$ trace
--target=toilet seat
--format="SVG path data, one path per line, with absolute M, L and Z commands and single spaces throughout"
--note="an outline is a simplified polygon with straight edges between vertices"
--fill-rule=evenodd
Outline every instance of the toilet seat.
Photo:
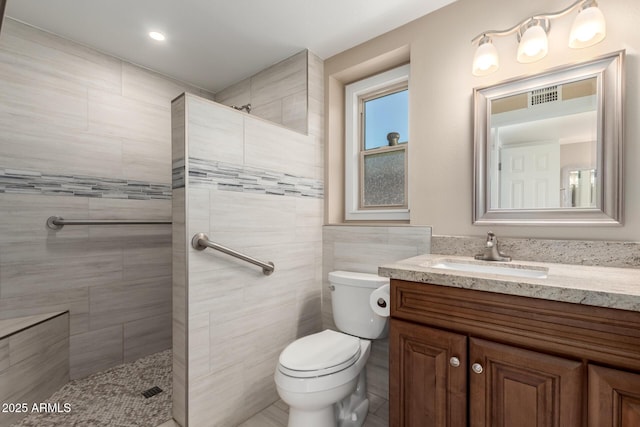
M 288 345 L 280 355 L 278 369 L 285 375 L 296 378 L 308 378 L 329 375 L 341 371 L 353 365 L 361 355 L 361 347 L 359 338 L 330 330 L 324 331 L 301 338 Z

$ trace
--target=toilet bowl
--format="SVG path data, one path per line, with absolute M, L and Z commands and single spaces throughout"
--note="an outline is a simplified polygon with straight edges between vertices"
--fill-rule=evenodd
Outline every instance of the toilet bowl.
M 275 375 L 275 380 L 278 392 L 283 401 L 289 405 L 289 427 L 328 427 L 332 426 L 351 427 L 359 426 L 358 421 L 363 420 L 368 410 L 368 402 L 365 391 L 365 372 L 364 367 L 369 357 L 371 342 L 330 330 L 325 331 L 305 337 L 293 343 L 300 344 L 296 350 L 302 350 L 303 346 L 313 340 L 325 351 L 324 356 L 328 356 L 323 361 L 317 360 L 311 363 L 307 354 L 299 354 L 300 358 L 306 361 L 296 360 L 291 354 L 289 359 L 281 357 Z M 353 396 L 359 385 L 362 392 L 359 396 Z M 292 349 L 288 347 L 282 354 Z M 307 367 L 312 369 L 302 369 Z
M 370 354 L 371 340 L 387 335 L 387 318 L 375 314 L 370 306 L 369 297 L 374 290 L 388 283 L 388 279 L 371 274 L 338 271 L 330 273 L 329 277 L 334 315 L 338 328 L 347 333 L 327 330 L 301 338 L 288 345 L 281 353 L 275 374 L 276 388 L 282 400 L 289 405 L 289 416 L 288 427 L 362 427 L 368 411 L 369 403 L 366 394 L 366 373 L 365 366 Z

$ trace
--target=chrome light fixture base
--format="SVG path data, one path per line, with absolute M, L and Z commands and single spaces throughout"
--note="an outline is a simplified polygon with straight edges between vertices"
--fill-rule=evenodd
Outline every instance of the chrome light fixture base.
M 551 28 L 550 21 L 559 18 L 579 9 L 578 15 L 574 21 L 569 40 L 569 48 L 586 48 L 602 41 L 606 36 L 606 25 L 604 17 L 597 4 L 597 0 L 578 0 L 566 8 L 557 12 L 540 14 L 527 18 L 510 28 L 503 30 L 494 30 L 484 31 L 472 39 L 472 44 L 478 44 L 474 55 L 472 73 L 477 76 L 484 76 L 498 69 L 498 57 L 496 48 L 492 45 L 492 37 L 499 37 L 517 34 L 518 44 L 517 60 L 522 63 L 529 63 L 537 61 L 545 57 L 548 50 L 547 34 Z

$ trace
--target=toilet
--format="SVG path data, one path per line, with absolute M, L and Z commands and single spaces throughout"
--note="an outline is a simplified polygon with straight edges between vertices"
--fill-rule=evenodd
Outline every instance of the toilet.
M 388 318 L 375 313 L 370 304 L 371 293 L 382 286 L 389 284 L 389 279 L 372 274 L 342 271 L 328 273 L 332 298 L 333 317 L 339 332 L 328 330 L 300 338 L 287 346 L 280 355 L 275 374 L 276 389 L 283 401 L 289 405 L 289 416 L 288 427 L 362 427 L 368 411 L 369 403 L 366 393 L 366 375 L 365 366 L 370 353 L 371 340 L 386 337 L 388 332 Z

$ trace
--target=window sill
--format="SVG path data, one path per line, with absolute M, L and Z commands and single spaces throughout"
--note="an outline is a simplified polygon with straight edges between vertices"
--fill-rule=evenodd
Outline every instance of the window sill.
M 408 221 L 410 218 L 410 214 L 409 209 L 390 209 L 388 210 L 361 210 L 347 211 L 345 214 L 345 221 L 353 221 L 355 220 L 360 221 Z

